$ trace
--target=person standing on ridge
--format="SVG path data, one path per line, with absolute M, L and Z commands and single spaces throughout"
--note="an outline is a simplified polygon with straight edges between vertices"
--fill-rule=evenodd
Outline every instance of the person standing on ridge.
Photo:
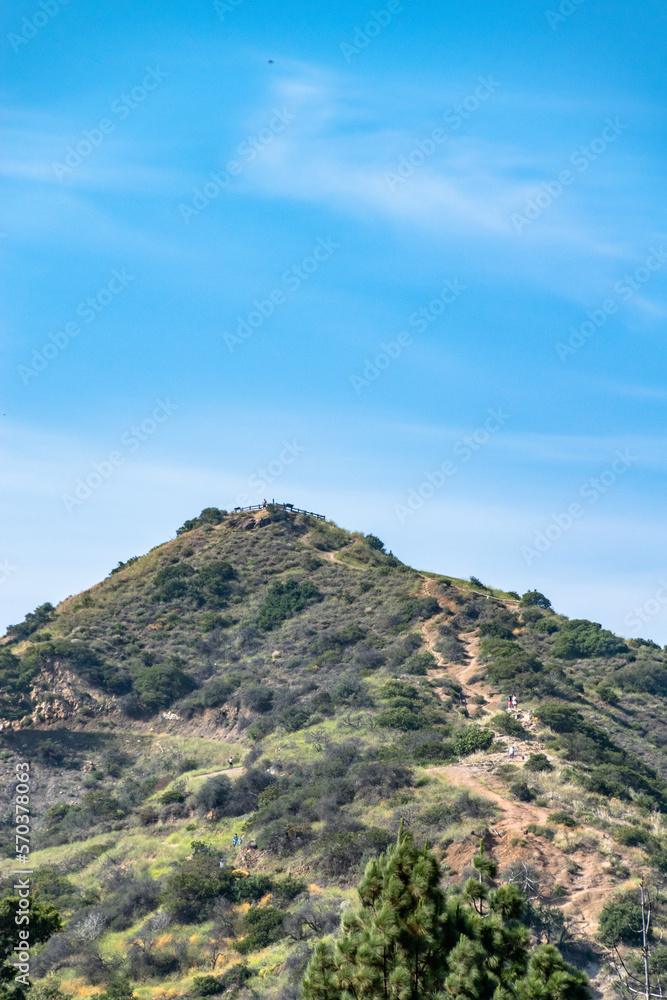
M 233 768 L 233 757 L 230 756 L 229 761 L 229 767 L 230 769 Z

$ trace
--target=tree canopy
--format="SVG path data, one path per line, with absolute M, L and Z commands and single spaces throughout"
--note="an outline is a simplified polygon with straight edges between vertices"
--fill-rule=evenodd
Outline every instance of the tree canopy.
M 369 864 L 359 886 L 360 906 L 344 915 L 339 936 L 319 942 L 304 977 L 303 1000 L 443 1000 L 447 998 L 479 1000 L 588 1000 L 590 993 L 585 975 L 567 964 L 554 946 L 542 945 L 530 949 L 527 929 L 521 921 L 524 900 L 514 886 L 489 887 L 497 869 L 492 859 L 480 849 L 475 865 L 479 877 L 469 879 L 463 890 L 442 890 L 437 858 L 429 848 L 417 849 L 410 834 L 401 829 L 396 844 Z

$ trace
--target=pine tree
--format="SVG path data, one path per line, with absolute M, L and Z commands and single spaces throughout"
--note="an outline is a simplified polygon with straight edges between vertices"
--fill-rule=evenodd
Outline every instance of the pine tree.
M 410 834 L 401 829 L 395 846 L 369 864 L 359 886 L 360 906 L 344 915 L 339 937 L 319 942 L 304 977 L 303 1000 L 525 1000 L 587 1000 L 590 996 L 585 975 L 567 965 L 553 945 L 529 949 L 528 931 L 521 921 L 523 898 L 512 885 L 488 888 L 497 871 L 496 863 L 481 847 L 474 863 L 480 878 L 468 880 L 464 891 L 444 892 L 440 886 L 441 871 L 432 850 L 416 848 Z

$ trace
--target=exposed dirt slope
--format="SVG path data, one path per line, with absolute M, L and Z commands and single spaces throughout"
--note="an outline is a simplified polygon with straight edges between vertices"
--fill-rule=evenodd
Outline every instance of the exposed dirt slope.
M 536 720 L 521 710 L 513 714 L 531 734 L 530 742 L 495 734 L 503 748 L 461 763 L 427 768 L 427 774 L 443 774 L 452 785 L 463 788 L 492 802 L 498 811 L 498 818 L 485 831 L 485 824 L 480 823 L 479 833 L 498 862 L 501 874 L 514 863 L 521 862 L 542 872 L 541 892 L 568 917 L 570 935 L 594 942 L 600 912 L 605 902 L 626 885 L 603 864 L 597 848 L 621 858 L 631 870 L 636 870 L 642 859 L 638 853 L 618 845 L 595 829 L 581 826 L 572 831 L 562 828 L 553 841 L 525 829 L 530 825 L 545 827 L 552 809 L 517 800 L 492 772 L 500 765 L 508 763 L 508 747 L 513 744 L 515 748 L 514 764 L 520 769 L 513 780 L 521 780 L 523 765 L 531 753 L 545 752 L 544 746 L 537 738 Z M 428 673 L 433 678 L 448 676 L 461 686 L 468 707 L 472 712 L 475 696 L 484 695 L 484 710 L 490 714 L 506 709 L 506 692 L 492 691 L 488 684 L 472 679 L 484 671 L 478 660 L 480 642 L 477 630 L 459 636 L 469 655 L 465 664 L 448 662 L 435 648 L 439 638 L 438 619 L 430 619 L 421 624 L 425 643 L 436 659 L 438 667 Z M 478 846 L 477 835 L 450 845 L 447 851 L 447 861 L 458 876 L 472 865 L 472 857 Z M 438 591 L 436 581 L 425 577 L 423 592 L 435 597 L 443 609 L 456 607 Z M 597 979 L 593 984 L 601 989 L 603 996 L 609 992 L 609 984 Z M 599 970 L 591 968 L 589 972 L 594 976 Z

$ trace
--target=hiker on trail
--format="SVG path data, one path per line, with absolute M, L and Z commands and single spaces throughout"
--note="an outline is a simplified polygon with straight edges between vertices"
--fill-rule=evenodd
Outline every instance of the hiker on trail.
M 264 508 L 266 508 L 267 504 L 267 503 L 266 499 L 263 499 L 262 506 Z
M 230 757 L 229 760 L 229 768 L 232 768 L 233 766 L 233 757 Z
M 507 704 L 507 708 L 509 712 L 512 708 L 512 696 L 508 695 Z
M 233 845 L 235 848 L 238 844 L 238 838 L 236 834 L 234 834 L 233 841 Z
M 509 749 L 508 754 L 509 752 L 509 759 L 511 762 L 514 758 L 515 754 L 515 747 L 513 744 Z
M 518 700 L 515 694 L 512 699 L 513 703 L 513 708 L 516 710 L 518 706 Z

